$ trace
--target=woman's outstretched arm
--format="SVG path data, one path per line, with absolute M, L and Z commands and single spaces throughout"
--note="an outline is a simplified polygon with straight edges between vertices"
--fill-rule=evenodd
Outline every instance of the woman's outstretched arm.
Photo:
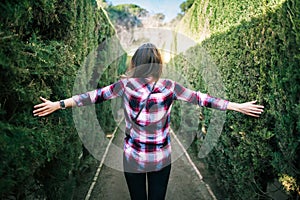
M 34 110 L 33 112 L 34 116 L 38 116 L 40 117 L 48 115 L 60 109 L 78 106 L 82 106 L 89 105 L 93 103 L 100 103 L 104 101 L 118 97 L 123 95 L 124 89 L 124 85 L 123 80 L 119 80 L 119 81 L 108 86 L 87 92 L 82 94 L 76 95 L 71 98 L 65 99 L 62 103 L 59 101 L 53 102 L 42 97 L 39 98 L 44 102 L 42 103 L 34 106 Z
M 186 88 L 177 83 L 175 83 L 175 90 L 174 88 L 175 95 L 175 99 L 186 101 L 194 104 L 198 104 L 198 105 L 211 108 L 225 111 L 226 110 L 231 110 L 243 113 L 244 114 L 255 117 L 259 117 L 262 112 L 263 112 L 264 106 L 256 104 L 257 101 L 251 101 L 243 103 L 237 103 L 226 100 L 220 98 L 216 98 L 204 93 L 194 91 Z
M 176 100 L 177 99 L 185 101 L 202 106 L 220 110 L 231 110 L 239 112 L 254 117 L 259 117 L 262 112 L 263 112 L 264 106 L 256 104 L 257 101 L 251 101 L 243 103 L 237 103 L 222 99 L 210 96 L 209 94 L 206 94 L 199 92 L 194 91 L 186 88 L 177 83 L 175 83 L 175 87 L 174 91 L 175 95 L 174 95 Z
M 242 103 L 229 102 L 227 106 L 227 110 L 231 110 L 243 113 L 244 114 L 255 117 L 259 117 L 262 112 L 263 112 L 264 106 L 256 104 L 257 100 L 253 101 Z
M 40 117 L 48 115 L 62 108 L 60 101 L 53 102 L 42 97 L 39 98 L 43 101 L 43 103 L 35 105 L 34 107 L 34 111 L 33 112 L 34 116 L 38 116 Z M 63 100 L 63 102 L 65 106 L 65 108 L 73 107 L 77 105 L 76 104 L 72 97 L 67 99 Z

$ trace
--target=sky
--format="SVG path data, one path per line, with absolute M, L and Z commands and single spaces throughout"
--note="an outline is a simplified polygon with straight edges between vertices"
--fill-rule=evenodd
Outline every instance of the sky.
M 166 16 L 165 19 L 166 23 L 176 17 L 179 12 L 180 14 L 180 10 L 179 5 L 186 0 L 109 0 L 106 2 L 110 2 L 113 4 L 111 5 L 126 4 L 134 4 L 138 5 L 143 8 L 149 11 L 151 14 L 156 13 L 162 13 Z

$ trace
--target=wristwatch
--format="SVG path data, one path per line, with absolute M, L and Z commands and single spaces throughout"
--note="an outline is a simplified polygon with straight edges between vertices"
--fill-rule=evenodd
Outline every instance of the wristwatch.
M 65 104 L 63 100 L 61 100 L 59 101 L 61 109 L 64 109 L 62 110 L 66 109 L 66 108 Z

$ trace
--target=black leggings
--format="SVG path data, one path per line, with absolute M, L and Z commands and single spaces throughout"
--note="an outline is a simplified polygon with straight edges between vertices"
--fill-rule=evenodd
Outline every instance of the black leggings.
M 136 173 L 124 172 L 129 191 L 131 198 L 131 200 L 147 200 L 146 185 L 146 177 L 147 175 L 148 187 L 148 200 L 164 200 L 165 198 L 168 182 L 171 168 L 171 164 L 170 164 L 159 171 L 158 171 L 143 173 Z

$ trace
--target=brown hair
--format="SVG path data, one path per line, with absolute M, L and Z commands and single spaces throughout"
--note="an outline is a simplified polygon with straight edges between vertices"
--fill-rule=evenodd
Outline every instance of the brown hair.
M 126 73 L 125 77 L 130 78 L 142 78 L 153 77 L 156 82 L 160 77 L 162 73 L 162 58 L 161 54 L 154 44 L 150 43 L 145 43 L 138 48 L 134 54 L 131 60 L 130 66 Z

